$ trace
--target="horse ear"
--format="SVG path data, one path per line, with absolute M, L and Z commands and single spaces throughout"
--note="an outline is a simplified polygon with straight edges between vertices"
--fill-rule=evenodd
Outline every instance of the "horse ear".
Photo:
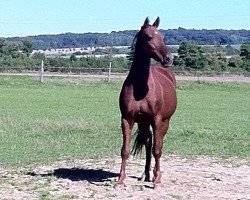
M 147 17 L 144 22 L 143 26 L 141 27 L 145 27 L 149 25 L 149 18 Z
M 160 22 L 160 18 L 158 16 L 157 19 L 155 21 L 152 26 L 156 27 L 157 29 L 158 27 Z

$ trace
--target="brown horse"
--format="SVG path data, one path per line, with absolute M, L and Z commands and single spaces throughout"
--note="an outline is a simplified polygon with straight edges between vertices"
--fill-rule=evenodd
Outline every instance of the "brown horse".
M 121 151 L 122 163 L 118 182 L 115 186 L 124 185 L 124 180 L 126 176 L 125 169 L 127 160 L 130 154 L 130 150 L 131 130 L 136 122 L 138 125 L 138 129 L 134 147 L 133 150 L 134 154 L 138 154 L 142 149 L 143 145 L 145 145 L 146 151 L 146 161 L 144 175 L 146 181 L 150 181 L 151 156 L 152 152 L 155 159 L 154 178 L 153 177 L 154 187 L 161 183 L 160 160 L 163 144 L 163 139 L 169 126 L 169 122 L 176 109 L 176 102 L 177 104 L 175 84 L 176 85 L 174 74 L 167 68 L 172 62 L 172 57 L 170 49 L 165 44 L 163 34 L 157 30 L 160 21 L 158 17 L 152 26 L 149 23 L 149 19 L 147 17 L 141 29 L 137 34 L 132 65 L 129 73 L 123 85 L 120 95 L 119 103 L 121 114 L 121 124 L 123 136 L 123 143 Z M 161 63 L 161 64 L 150 65 L 151 58 Z M 153 132 L 153 138 L 150 130 L 151 125 Z

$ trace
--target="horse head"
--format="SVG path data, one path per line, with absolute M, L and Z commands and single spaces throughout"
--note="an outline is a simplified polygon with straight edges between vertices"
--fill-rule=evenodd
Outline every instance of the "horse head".
M 161 63 L 161 65 L 166 67 L 171 65 L 173 61 L 172 55 L 170 49 L 166 45 L 164 41 L 164 37 L 162 33 L 158 30 L 157 29 L 159 25 L 160 21 L 159 16 L 152 25 L 149 24 L 149 20 L 150 19 L 146 18 L 143 25 L 138 33 L 137 40 L 138 45 L 140 46 L 145 55 Z

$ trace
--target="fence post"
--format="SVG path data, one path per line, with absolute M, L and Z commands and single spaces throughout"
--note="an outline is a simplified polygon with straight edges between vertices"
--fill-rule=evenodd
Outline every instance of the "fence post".
M 111 78 L 111 72 L 112 62 L 110 60 L 109 64 L 108 77 L 108 82 L 110 82 Z
M 41 64 L 40 71 L 40 82 L 43 83 L 44 73 L 44 64 L 43 59 Z
M 223 69 L 221 73 L 221 78 L 222 80 L 221 81 L 223 85 L 225 81 L 224 82 L 225 73 Z

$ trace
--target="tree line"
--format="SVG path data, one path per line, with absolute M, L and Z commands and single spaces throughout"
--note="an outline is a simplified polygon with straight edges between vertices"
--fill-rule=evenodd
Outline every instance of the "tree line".
M 0 37 L 0 71 L 16 70 L 20 71 L 27 70 L 37 70 L 43 59 L 45 66 L 45 70 L 53 72 L 73 72 L 77 73 L 82 72 L 91 72 L 89 71 L 98 72 L 107 71 L 110 62 L 112 62 L 112 68 L 120 72 L 128 71 L 133 56 L 130 52 L 129 58 L 119 57 L 112 57 L 111 53 L 103 57 L 91 56 L 86 57 L 82 56 L 79 57 L 74 54 L 68 57 L 56 56 L 46 56 L 42 53 L 31 53 L 33 49 L 33 42 L 28 39 L 22 40 L 21 43 L 9 43 L 4 39 Z M 176 51 L 179 54 L 174 56 L 173 67 L 174 71 L 180 71 L 190 73 L 198 71 L 203 72 L 211 72 L 220 73 L 223 71 L 230 71 L 234 73 L 239 73 L 250 74 L 250 44 L 242 44 L 239 50 L 233 50 L 229 44 L 225 47 L 214 45 L 210 45 L 200 46 L 191 41 L 185 41 L 180 44 Z M 230 59 L 226 56 L 231 54 Z
M 250 44 L 241 44 L 239 53 L 233 55 L 228 58 L 225 52 L 221 51 L 220 52 L 220 48 L 216 48 L 216 46 L 199 46 L 191 41 L 187 41 L 181 43 L 177 51 L 179 55 L 174 57 L 174 61 L 173 63 L 175 67 L 182 71 L 190 72 L 194 71 L 207 72 L 221 72 L 230 71 L 236 73 L 243 73 L 245 72 L 249 74 L 250 70 Z
M 123 31 L 113 31 L 110 33 L 82 33 L 78 34 L 74 33 L 68 33 L 53 35 L 42 35 L 22 37 L 17 37 L 5 38 L 7 43 L 17 43 L 21 44 L 23 40 L 32 40 L 34 49 L 42 49 L 65 48 L 84 47 L 107 46 L 130 46 L 138 30 L 127 30 Z M 179 45 L 185 41 L 191 41 L 199 45 L 233 45 L 246 43 L 250 43 L 250 30 L 226 30 L 218 29 L 214 30 L 200 29 L 202 30 L 190 29 L 179 28 L 175 29 L 161 30 L 165 37 L 166 43 L 169 45 Z
M 38 70 L 43 59 L 46 70 L 52 72 L 90 72 L 91 69 L 94 72 L 98 72 L 107 71 L 110 62 L 112 62 L 112 67 L 117 70 L 123 72 L 128 70 L 129 62 L 126 58 L 120 57 L 114 57 L 110 54 L 106 54 L 106 56 L 99 57 L 90 55 L 86 57 L 83 56 L 77 57 L 75 53 L 68 57 L 58 56 L 47 56 L 43 53 L 38 52 L 31 54 L 33 50 L 33 42 L 28 39 L 22 40 L 21 43 L 10 43 L 6 42 L 4 38 L 0 38 L 0 71 L 8 71 L 13 70 L 17 71 L 30 70 Z

